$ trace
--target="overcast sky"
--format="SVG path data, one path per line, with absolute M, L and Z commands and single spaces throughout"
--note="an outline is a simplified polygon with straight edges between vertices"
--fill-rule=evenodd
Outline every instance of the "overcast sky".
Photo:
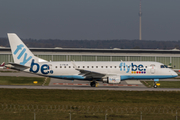
M 17 33 L 19 37 L 26 39 L 30 38 L 37 39 L 70 39 L 74 40 L 79 39 L 95 40 L 100 39 L 100 40 L 123 39 L 128 39 L 133 40 L 139 38 L 139 18 L 138 14 L 139 10 L 139 0 L 0 0 L 0 37 L 7 37 L 6 34 L 10 32 Z M 180 0 L 142 0 L 142 39 L 147 40 L 180 40 Z

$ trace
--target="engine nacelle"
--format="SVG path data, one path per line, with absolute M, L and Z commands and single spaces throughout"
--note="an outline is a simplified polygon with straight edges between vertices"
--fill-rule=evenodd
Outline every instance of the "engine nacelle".
M 120 83 L 121 81 L 121 76 L 110 76 L 106 78 L 105 79 L 104 77 L 102 81 L 108 83 Z

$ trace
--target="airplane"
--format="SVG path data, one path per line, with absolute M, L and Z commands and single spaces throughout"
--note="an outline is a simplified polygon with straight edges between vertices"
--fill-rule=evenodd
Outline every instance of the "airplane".
M 5 62 L 4 62 L 0 65 L 0 69 L 4 69 L 5 67 Z
M 76 79 L 79 80 L 86 80 L 90 81 L 90 86 L 93 87 L 97 87 L 98 85 L 98 81 L 100 81 L 111 84 L 119 84 L 121 81 L 126 80 L 134 80 L 145 79 L 154 80 L 154 88 L 158 88 L 156 84 L 159 79 L 163 79 L 177 77 L 177 73 L 163 64 L 158 62 L 138 61 L 125 61 L 111 62 L 113 61 L 107 62 L 98 61 L 92 62 L 87 62 L 65 61 L 57 62 L 51 61 L 49 62 L 40 58 L 35 56 L 22 41 L 15 33 L 7 33 L 8 37 L 14 62 L 15 63 L 8 63 L 6 67 L 17 70 L 31 73 L 48 77 L 63 79 L 72 80 Z

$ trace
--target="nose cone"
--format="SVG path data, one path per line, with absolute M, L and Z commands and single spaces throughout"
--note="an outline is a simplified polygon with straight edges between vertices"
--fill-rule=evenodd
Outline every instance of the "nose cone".
M 174 71 L 172 71 L 172 75 L 173 77 L 177 77 L 179 75 Z

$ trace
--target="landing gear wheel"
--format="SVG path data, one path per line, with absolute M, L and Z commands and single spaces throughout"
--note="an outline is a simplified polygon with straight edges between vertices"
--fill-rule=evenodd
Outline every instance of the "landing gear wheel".
M 154 88 L 157 88 L 157 85 L 155 83 Z
M 157 88 L 156 82 L 154 82 L 154 88 Z
M 90 84 L 91 87 L 97 87 L 97 85 L 98 85 L 96 81 L 92 81 Z

